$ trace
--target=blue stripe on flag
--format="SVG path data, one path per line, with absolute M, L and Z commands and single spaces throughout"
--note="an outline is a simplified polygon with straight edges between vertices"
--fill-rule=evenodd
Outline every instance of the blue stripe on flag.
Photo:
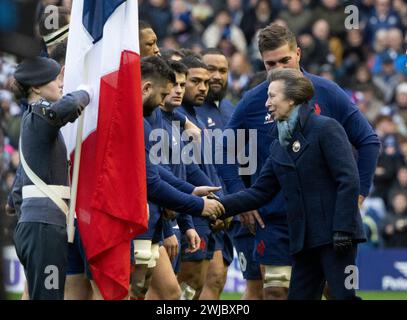
M 103 29 L 104 25 L 108 19 L 119 5 L 120 5 L 127 0 L 84 0 L 83 15 L 82 20 L 84 26 L 89 33 L 93 39 L 93 44 L 100 40 L 103 36 Z

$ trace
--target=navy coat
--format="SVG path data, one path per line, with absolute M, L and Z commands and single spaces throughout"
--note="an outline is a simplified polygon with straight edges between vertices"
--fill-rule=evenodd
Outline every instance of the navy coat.
M 333 232 L 338 231 L 351 233 L 353 238 L 356 242 L 366 241 L 360 214 L 358 208 L 359 182 L 358 171 L 351 147 L 343 127 L 334 119 L 315 114 L 313 108 L 303 104 L 300 109 L 298 124 L 287 148 L 282 147 L 277 138 L 272 141 L 270 148 L 270 155 L 263 168 L 260 176 L 252 187 L 234 194 L 225 196 L 221 199 L 228 216 L 259 208 L 267 203 L 282 189 L 286 206 L 290 240 L 290 253 L 295 254 L 302 250 L 332 243 Z M 278 137 L 276 125 L 273 134 Z

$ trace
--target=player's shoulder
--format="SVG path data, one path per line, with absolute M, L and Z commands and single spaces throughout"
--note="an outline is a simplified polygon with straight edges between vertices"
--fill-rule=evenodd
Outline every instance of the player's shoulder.
M 311 117 L 311 126 L 320 133 L 323 133 L 330 130 L 337 130 L 341 128 L 342 128 L 341 124 L 336 120 L 334 118 L 322 115 L 319 115 L 315 113 L 312 113 L 310 119 Z
M 338 84 L 335 83 L 335 82 L 317 75 L 309 73 L 305 71 L 304 72 L 305 77 L 309 79 L 312 83 L 316 91 L 325 92 L 330 92 L 330 93 L 339 91 L 343 91 Z
M 253 88 L 245 92 L 244 98 L 249 99 L 257 99 L 262 98 L 262 95 L 267 95 L 268 83 L 269 85 L 268 81 L 264 81 L 262 82 Z

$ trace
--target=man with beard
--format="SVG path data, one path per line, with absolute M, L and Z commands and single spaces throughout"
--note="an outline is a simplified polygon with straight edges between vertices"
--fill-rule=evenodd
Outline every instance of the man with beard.
M 235 108 L 230 101 L 224 98 L 227 90 L 228 68 L 228 63 L 227 59 L 219 49 L 210 48 L 202 51 L 202 60 L 207 66 L 209 73 L 209 88 L 208 95 L 205 102 L 202 106 L 194 108 L 199 119 L 204 123 L 208 129 L 218 129 L 223 131 L 224 127 L 229 120 Z M 232 241 L 224 226 L 224 230 L 220 230 L 214 234 L 216 241 L 213 257 L 210 262 L 205 282 L 200 298 L 202 300 L 212 300 L 219 299 L 225 284 L 227 275 L 228 267 L 233 261 L 233 248 Z M 214 147 L 217 139 L 213 139 L 212 146 Z
M 210 75 L 208 96 L 204 104 L 200 107 L 196 109 L 198 116 L 206 125 L 210 129 L 219 129 L 224 130 L 235 109 L 231 102 L 225 98 L 227 89 L 228 69 L 228 61 L 221 51 L 217 49 L 211 48 L 206 50 L 202 53 L 203 61 L 208 67 Z M 230 227 L 230 234 L 233 238 L 233 243 L 237 252 L 243 277 L 246 281 L 246 289 L 243 299 L 262 299 L 262 279 L 259 262 L 253 260 L 253 252 L 255 244 L 255 240 L 253 234 L 254 217 L 258 220 L 260 225 L 263 226 L 263 222 L 256 210 L 251 213 L 240 215 L 241 224 L 236 216 L 232 221 Z M 230 255 L 229 235 L 225 235 L 222 251 L 215 249 L 214 259 L 212 259 L 208 272 L 207 280 L 201 298 L 215 299 L 214 295 L 217 290 L 216 296 L 221 293 L 226 280 L 228 260 Z M 233 260 L 233 247 L 230 256 Z
M 197 117 L 195 107 L 202 106 L 207 96 L 209 88 L 209 74 L 206 65 L 200 60 L 193 56 L 187 56 L 180 61 L 187 66 L 188 70 L 186 81 L 185 93 L 182 106 L 178 108 L 178 111 L 186 116 L 193 123 L 201 129 L 202 133 L 200 141 L 195 139 L 191 142 L 196 146 L 193 153 L 195 163 L 198 163 L 201 169 L 209 178 L 213 185 L 220 186 L 220 180 L 212 163 L 212 150 L 206 150 L 209 148 L 204 148 L 204 142 L 208 140 L 205 124 Z M 187 243 L 182 243 L 181 247 L 182 251 L 180 272 L 178 278 L 184 296 L 188 295 L 192 298 L 197 299 L 201 292 L 205 281 L 209 263 L 213 256 L 216 240 L 210 226 L 209 222 L 199 217 L 193 217 L 194 226 L 201 240 L 200 249 L 193 253 L 184 251 L 187 249 Z M 222 195 L 220 191 L 216 194 Z
M 164 105 L 157 108 L 151 116 L 146 118 L 154 131 L 157 142 L 151 147 L 151 152 L 164 159 L 168 160 L 168 164 L 161 164 L 170 170 L 177 177 L 194 185 L 204 185 L 209 186 L 213 184 L 196 163 L 185 164 L 181 157 L 186 154 L 185 149 L 185 143 L 181 138 L 181 131 L 175 110 L 181 105 L 185 91 L 187 67 L 178 61 L 170 61 L 167 62 L 175 74 L 176 81 L 170 93 L 165 99 Z M 164 246 L 172 263 L 172 268 L 167 257 L 167 263 L 158 263 L 154 271 L 150 287 L 146 297 L 148 299 L 174 300 L 180 298 L 181 291 L 174 273 L 179 273 L 181 251 L 180 250 L 182 238 L 188 242 L 189 246 L 186 250 L 192 253 L 200 249 L 200 239 L 190 216 L 177 212 L 174 219 L 165 219 L 162 221 L 163 227 Z M 163 144 L 168 144 L 168 151 L 161 152 Z M 220 190 L 220 187 L 212 187 L 207 190 L 215 192 Z
M 148 122 L 144 119 L 144 127 L 146 155 L 147 196 L 150 206 L 149 230 L 143 235 L 139 235 L 137 239 L 142 241 L 135 242 L 135 262 L 136 266 L 132 275 L 132 280 L 130 294 L 131 298 L 136 299 L 143 299 L 148 288 L 154 266 L 158 257 L 154 257 L 151 250 L 151 240 L 154 234 L 155 228 L 160 216 L 158 206 L 160 206 L 188 214 L 214 218 L 223 212 L 222 207 L 217 205 L 215 200 L 211 200 L 206 198 L 202 199 L 190 194 L 196 191 L 194 186 L 188 183 L 174 177 L 170 171 L 158 165 L 153 165 L 150 160 L 150 147 L 149 138 L 151 131 L 151 127 Z M 163 59 L 153 56 L 142 59 L 141 66 L 143 109 L 143 116 L 150 116 L 157 106 L 162 105 L 166 96 L 170 91 L 175 80 L 174 74 Z

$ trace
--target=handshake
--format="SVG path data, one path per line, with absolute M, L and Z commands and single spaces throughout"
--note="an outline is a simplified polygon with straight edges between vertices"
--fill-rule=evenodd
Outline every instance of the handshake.
M 212 220 L 216 220 L 219 217 L 225 213 L 225 209 L 217 196 L 213 192 L 219 191 L 222 187 L 216 187 L 203 186 L 195 188 L 192 194 L 203 197 L 204 203 L 204 207 L 201 214 L 203 217 L 207 217 Z

